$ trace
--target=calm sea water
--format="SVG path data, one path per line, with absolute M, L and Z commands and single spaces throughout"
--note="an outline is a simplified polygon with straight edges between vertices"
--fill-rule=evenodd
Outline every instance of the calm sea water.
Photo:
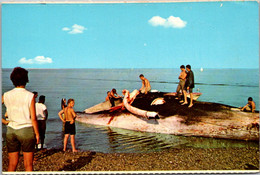
M 124 89 L 133 90 L 141 87 L 141 82 L 139 79 L 139 74 L 143 74 L 150 80 L 152 88 L 164 92 L 175 92 L 178 82 L 179 69 L 29 69 L 29 84 L 25 87 L 31 91 L 37 91 L 39 95 L 46 95 L 46 103 L 49 114 L 49 118 L 47 122 L 46 143 L 47 147 L 52 148 L 62 148 L 62 123 L 57 114 L 60 110 L 60 104 L 61 98 L 75 98 L 75 111 L 81 111 L 105 100 L 107 91 L 116 88 L 119 93 Z M 186 137 L 152 133 L 147 133 L 107 127 L 90 125 L 81 123 L 76 123 L 77 132 L 76 137 L 76 144 L 79 149 L 103 152 L 145 152 L 158 151 L 175 147 L 200 147 L 204 148 L 223 147 L 237 147 L 258 146 L 258 143 L 252 142 L 218 139 L 194 137 Z M 259 110 L 259 69 L 206 69 L 202 72 L 198 69 L 194 69 L 195 81 L 195 91 L 203 93 L 199 100 L 226 104 L 234 106 L 242 106 L 246 104 L 249 96 L 253 97 L 254 101 L 256 102 L 257 110 Z M 2 93 L 12 89 L 13 85 L 9 78 L 12 69 L 2 69 Z M 5 136 L 6 129 L 4 125 L 3 130 L 3 139 Z M 3 104 L 2 113 L 6 112 Z

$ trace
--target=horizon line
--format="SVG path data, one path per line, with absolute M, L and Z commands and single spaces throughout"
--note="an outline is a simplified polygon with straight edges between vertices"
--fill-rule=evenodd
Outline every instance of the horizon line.
M 179 67 L 165 68 L 28 68 L 22 67 L 25 69 L 56 69 L 54 70 L 61 69 L 179 69 Z M 202 69 L 200 68 L 206 69 L 260 69 L 258 68 L 214 68 L 210 67 L 212 68 L 199 67 L 201 68 L 195 67 L 190 69 Z M 2 69 L 13 69 L 16 67 L 10 68 L 3 68 L 2 66 Z M 21 66 L 16 66 L 19 67 Z
M 154 0 L 150 1 L 146 0 L 129 0 L 111 1 L 107 0 L 97 1 L 94 0 L 84 1 L 79 0 L 75 1 L 68 1 L 64 0 L 58 1 L 59 0 L 54 1 L 56 2 L 48 0 L 50 1 L 11 1 L 10 2 L 6 1 L 2 2 L 2 4 L 40 4 L 44 5 L 49 4 L 105 4 L 103 3 L 112 4 L 123 4 L 144 3 L 176 3 L 195 2 L 235 2 L 259 2 L 259 0 Z

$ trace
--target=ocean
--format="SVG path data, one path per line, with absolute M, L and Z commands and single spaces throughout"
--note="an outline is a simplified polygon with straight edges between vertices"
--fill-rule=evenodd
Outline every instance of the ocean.
M 39 96 L 44 95 L 47 97 L 45 103 L 48 109 L 49 115 L 47 126 L 45 143 L 48 148 L 63 148 L 63 142 L 62 123 L 57 113 L 61 110 L 61 98 L 71 98 L 75 99 L 74 111 L 83 111 L 87 108 L 104 101 L 106 96 L 106 92 L 115 87 L 120 96 L 123 89 L 131 91 L 141 88 L 141 81 L 138 74 L 143 74 L 150 82 L 153 89 L 164 92 L 175 92 L 177 86 L 180 69 L 28 69 L 29 73 L 29 82 L 26 87 L 29 91 L 37 91 Z M 208 138 L 175 136 L 164 134 L 148 133 L 101 126 L 97 126 L 76 122 L 76 145 L 78 149 L 108 153 L 121 152 L 150 152 L 159 151 L 172 148 L 189 147 L 212 148 L 258 146 L 258 143 L 254 142 L 219 139 Z M 256 103 L 256 109 L 259 110 L 259 69 L 204 69 L 204 72 L 199 69 L 193 69 L 195 80 L 195 85 L 194 92 L 201 92 L 202 94 L 198 101 L 204 101 L 221 103 L 237 107 L 244 106 L 247 102 L 247 98 L 251 96 Z M 13 88 L 11 80 L 9 79 L 12 69 L 2 69 L 2 94 L 7 91 Z M 5 143 L 5 137 L 6 127 L 2 126 L 3 146 Z M 5 106 L 2 104 L 2 117 L 5 112 Z M 67 148 L 71 148 L 69 143 Z

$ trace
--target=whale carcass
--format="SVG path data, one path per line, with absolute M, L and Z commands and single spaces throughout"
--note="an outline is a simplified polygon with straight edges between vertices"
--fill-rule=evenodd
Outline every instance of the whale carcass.
M 146 94 L 142 94 L 130 93 L 126 90 L 123 103 L 118 103 L 114 108 L 109 107 L 109 101 L 102 103 L 106 103 L 106 108 L 102 109 L 103 108 L 96 104 L 96 108 L 89 108 L 82 112 L 77 113 L 76 121 L 90 124 L 107 126 L 145 132 L 150 132 L 188 136 L 197 136 L 219 138 L 245 140 L 259 140 L 259 112 L 255 113 L 243 112 L 234 107 L 217 103 L 203 102 L 195 101 L 194 106 L 191 108 L 185 105 L 181 105 L 178 100 L 175 99 L 175 96 L 168 93 L 158 92 Z M 155 102 L 156 100 L 160 103 Z

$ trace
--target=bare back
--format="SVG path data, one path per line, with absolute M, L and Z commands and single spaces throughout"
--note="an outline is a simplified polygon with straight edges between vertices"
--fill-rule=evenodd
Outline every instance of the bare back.
M 74 119 L 76 115 L 73 109 L 74 108 L 66 107 L 64 110 L 65 121 L 74 121 Z
M 149 80 L 145 78 L 143 81 L 144 85 L 144 87 L 148 87 L 149 89 L 151 86 Z

